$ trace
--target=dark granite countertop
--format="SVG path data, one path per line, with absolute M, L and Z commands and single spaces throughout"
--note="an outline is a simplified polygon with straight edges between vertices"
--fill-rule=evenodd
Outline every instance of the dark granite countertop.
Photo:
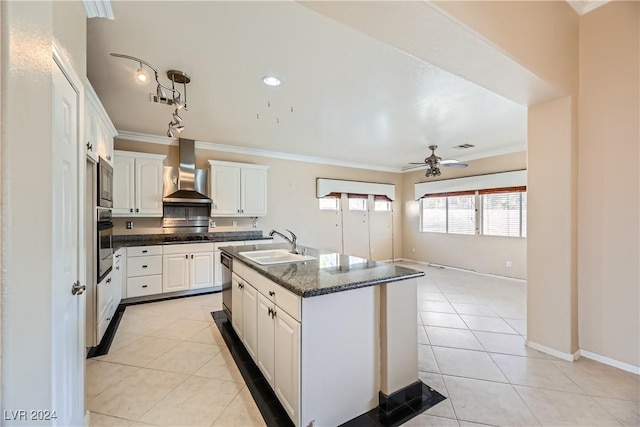
M 242 256 L 242 252 L 273 249 L 290 249 L 289 244 L 280 243 L 276 244 L 268 244 L 237 246 L 221 246 L 221 251 L 233 257 L 235 262 L 239 261 L 271 280 L 294 293 L 303 297 L 311 297 L 397 281 L 424 276 L 424 272 L 398 266 L 391 263 L 380 262 L 317 249 L 299 246 L 306 249 L 306 254 L 317 258 L 309 261 L 267 265 L 260 265 Z
M 262 231 L 236 231 L 196 233 L 149 234 L 113 235 L 113 250 L 115 251 L 122 247 L 144 246 L 177 244 L 200 243 L 210 243 L 255 240 L 260 240 L 271 241 L 273 237 L 267 237 L 263 236 Z

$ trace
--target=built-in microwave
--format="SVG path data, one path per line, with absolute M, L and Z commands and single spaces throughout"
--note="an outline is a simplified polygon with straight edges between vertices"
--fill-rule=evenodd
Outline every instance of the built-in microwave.
M 106 160 L 101 157 L 99 159 L 98 168 L 97 185 L 98 183 L 97 193 L 98 197 L 97 204 L 100 207 L 109 208 L 113 208 L 113 168 L 108 164 Z

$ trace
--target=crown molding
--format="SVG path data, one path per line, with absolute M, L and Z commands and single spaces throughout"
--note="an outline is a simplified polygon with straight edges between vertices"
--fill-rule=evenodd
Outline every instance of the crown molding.
M 201 141 L 195 141 L 195 148 L 224 152 L 280 159 L 327 165 L 353 168 L 395 173 L 400 173 L 400 168 L 386 167 L 378 165 L 373 165 L 312 156 L 258 149 Z M 126 140 L 167 145 L 178 145 L 178 139 L 174 138 L 119 130 L 116 138 Z
M 115 19 L 110 0 L 83 0 L 84 5 L 87 18 L 105 18 L 111 20 Z
M 576 12 L 580 16 L 585 14 L 609 2 L 611 0 L 567 0 L 567 2 Z

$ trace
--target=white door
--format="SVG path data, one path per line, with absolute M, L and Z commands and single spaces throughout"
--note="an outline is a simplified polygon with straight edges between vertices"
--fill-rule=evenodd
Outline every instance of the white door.
M 190 271 L 191 277 L 190 284 L 191 288 L 199 288 L 212 287 L 214 284 L 214 252 L 203 252 L 201 253 L 195 253 L 190 255 Z
M 134 213 L 135 201 L 134 189 L 135 171 L 135 161 L 133 157 L 128 156 L 116 155 L 113 164 L 113 215 L 128 215 Z
M 241 198 L 241 214 L 253 216 L 263 216 L 267 214 L 267 172 L 265 169 L 249 168 L 241 168 L 241 188 L 240 192 Z
M 189 263 L 188 254 L 170 254 L 168 255 L 163 255 L 163 272 L 162 276 L 163 286 L 163 292 L 170 292 L 184 290 L 189 288 Z
M 343 253 L 363 258 L 370 258 L 369 245 L 369 220 L 368 203 L 367 199 L 359 198 L 349 199 L 344 195 L 342 201 L 343 205 L 342 209 L 343 219 Z M 364 210 L 359 209 L 364 206 Z
M 73 295 L 72 290 L 75 282 L 79 281 L 79 252 L 78 227 L 80 223 L 78 174 L 79 164 L 78 129 L 78 105 L 79 95 L 54 61 L 52 69 L 53 87 L 53 158 L 51 187 L 53 204 L 52 208 L 53 280 L 51 291 L 52 303 L 51 323 L 52 333 L 52 345 L 50 349 L 52 368 L 52 407 L 43 409 L 56 409 L 56 425 L 82 425 L 84 416 L 84 331 L 83 326 L 85 321 L 84 306 L 84 294 L 80 293 Z
M 240 210 L 240 168 L 235 166 L 216 165 L 211 167 L 211 195 L 213 202 L 212 212 L 216 215 L 238 215 Z
M 381 211 L 371 210 L 369 213 L 371 259 L 382 261 L 387 261 L 393 259 L 393 248 L 392 219 L 393 211 Z
M 135 177 L 136 206 L 135 213 L 141 215 L 153 215 L 162 216 L 163 212 L 162 198 L 163 194 L 163 162 L 155 159 L 136 158 Z
M 297 424 L 299 416 L 299 392 L 300 384 L 299 380 L 300 358 L 300 323 L 280 309 L 276 306 L 275 325 L 275 386 L 274 390 L 279 400 L 291 418 Z
M 267 298 L 261 294 L 258 294 L 257 309 L 257 364 L 270 386 L 274 389 L 274 372 L 275 364 L 274 360 L 275 354 L 275 337 L 274 333 L 275 329 L 275 323 L 271 316 L 271 311 L 273 307 L 273 303 Z

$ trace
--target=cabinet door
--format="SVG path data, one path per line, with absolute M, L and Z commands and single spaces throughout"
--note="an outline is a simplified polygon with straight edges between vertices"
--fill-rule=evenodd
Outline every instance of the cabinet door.
M 86 140 L 85 145 L 86 149 L 86 153 L 88 157 L 97 162 L 98 158 L 97 149 L 98 149 L 97 136 L 98 131 L 97 128 L 98 117 L 93 107 L 88 100 L 85 105 L 86 105 L 86 124 L 85 128 Z
M 263 216 L 267 215 L 267 172 L 265 169 L 251 168 L 241 168 L 241 188 L 240 192 L 241 196 L 241 214 L 251 216 Z
M 274 342 L 275 321 L 272 319 L 270 309 L 273 309 L 273 302 L 258 292 L 257 311 L 257 364 L 270 386 L 274 388 L 275 349 Z
M 232 216 L 240 214 L 240 168 L 235 166 L 216 165 L 211 167 L 211 197 L 213 201 L 212 210 L 212 214 L 220 216 L 223 215 Z
M 136 158 L 135 175 L 135 185 L 136 203 L 135 210 L 137 215 L 144 216 L 162 216 L 163 212 L 162 198 L 163 194 L 163 162 L 156 159 Z
M 112 272 L 112 288 L 114 305 L 115 309 L 119 305 L 122 298 L 122 292 L 124 275 L 123 269 L 125 261 L 124 260 L 124 249 L 119 249 L 114 255 L 114 264 Z
M 243 343 L 254 361 L 256 360 L 257 340 L 257 302 L 258 294 L 257 290 L 248 284 L 245 284 L 243 291 Z
M 191 276 L 190 285 L 191 289 L 199 288 L 212 287 L 214 284 L 214 256 L 213 252 L 204 252 L 200 253 L 195 253 L 190 255 L 190 272 Z
M 125 156 L 115 155 L 113 167 L 113 215 L 128 216 L 134 213 L 134 191 L 135 169 L 135 161 L 133 157 L 129 156 Z
M 113 164 L 113 138 L 108 129 L 106 124 L 102 120 L 98 119 L 97 122 L 97 154 L 101 157 L 107 160 L 109 164 Z
M 100 342 L 104 333 L 101 329 L 100 324 L 105 330 L 109 322 L 110 313 L 113 309 L 113 297 L 112 274 L 108 274 L 106 278 L 101 281 L 97 286 L 97 299 L 96 303 L 97 309 L 96 323 L 97 331 L 97 342 Z
M 188 254 L 172 254 L 168 255 L 163 255 L 163 269 L 162 273 L 163 281 L 162 291 L 166 293 L 175 291 L 184 290 L 189 288 L 189 258 Z
M 299 386 L 300 338 L 300 323 L 280 309 L 276 305 L 275 328 L 275 385 L 274 390 L 278 398 L 289 415 L 296 425 L 299 417 Z
M 232 278 L 232 325 L 234 329 L 240 338 L 242 338 L 243 332 L 243 284 L 239 282 L 235 275 Z
M 222 273 L 221 256 L 221 252 L 219 251 L 214 251 L 214 285 L 217 286 L 222 286 Z

